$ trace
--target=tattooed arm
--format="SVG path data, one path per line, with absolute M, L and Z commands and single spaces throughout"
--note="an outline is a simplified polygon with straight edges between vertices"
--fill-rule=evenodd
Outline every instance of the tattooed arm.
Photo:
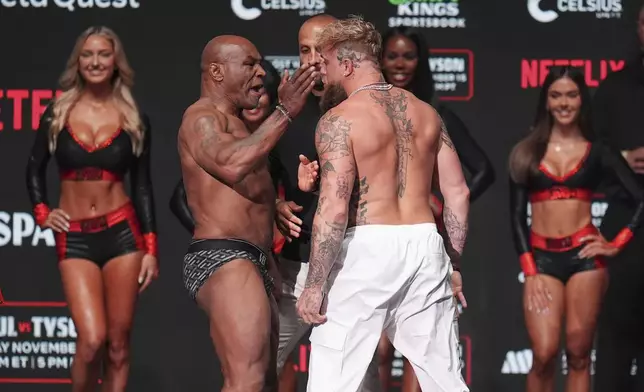
M 436 168 L 440 190 L 444 198 L 443 218 L 446 234 L 446 249 L 454 265 L 458 267 L 465 244 L 468 230 L 469 196 L 469 191 L 458 156 L 443 121 L 437 115 L 437 120 L 440 125 L 440 137 L 437 157 Z
M 320 197 L 312 228 L 311 254 L 309 260 L 309 270 L 305 286 L 307 288 L 322 288 L 339 253 L 348 223 L 349 202 L 356 175 L 356 167 L 349 135 L 351 128 L 351 123 L 347 121 L 340 115 L 331 110 L 322 117 L 317 126 L 315 137 L 315 143 L 319 159 L 321 184 L 320 189 Z
M 286 118 L 280 111 L 275 110 L 261 125 L 254 133 L 243 139 L 236 138 L 227 132 L 229 124 L 227 119 L 222 113 L 204 112 L 196 112 L 186 115 L 182 126 L 185 130 L 185 134 L 182 139 L 197 164 L 211 175 L 229 184 L 238 183 L 261 162 L 267 159 L 269 153 L 286 129 L 288 122 Z

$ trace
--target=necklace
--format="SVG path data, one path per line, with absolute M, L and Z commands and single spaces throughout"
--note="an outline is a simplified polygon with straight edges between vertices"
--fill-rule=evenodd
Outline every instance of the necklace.
M 388 83 L 382 82 L 376 82 L 378 83 L 373 83 L 362 86 L 355 90 L 350 94 L 348 98 L 349 98 L 358 92 L 364 90 L 371 89 L 379 91 L 385 91 L 390 90 L 393 86 L 394 85 Z

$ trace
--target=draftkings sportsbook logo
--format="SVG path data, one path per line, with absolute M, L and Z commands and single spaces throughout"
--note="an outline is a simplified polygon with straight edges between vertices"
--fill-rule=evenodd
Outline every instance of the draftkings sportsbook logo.
M 461 16 L 460 0 L 388 0 L 389 3 L 397 7 L 397 16 L 393 16 L 388 19 L 388 23 L 389 27 L 403 26 L 421 28 L 462 28 L 466 27 L 466 19 Z
M 560 13 L 594 13 L 597 19 L 615 19 L 620 18 L 623 10 L 622 4 L 622 0 L 556 0 L 556 10 L 546 8 L 545 4 L 548 0 L 527 0 L 527 8 L 530 15 L 537 21 L 543 23 L 548 23 L 552 22 L 558 18 Z
M 265 11 L 276 10 L 298 10 L 300 16 L 311 16 L 324 13 L 326 8 L 325 0 L 238 0 L 231 0 L 231 9 L 239 19 L 250 21 L 256 19 Z M 243 3 L 259 3 L 261 8 L 255 7 L 248 7 Z

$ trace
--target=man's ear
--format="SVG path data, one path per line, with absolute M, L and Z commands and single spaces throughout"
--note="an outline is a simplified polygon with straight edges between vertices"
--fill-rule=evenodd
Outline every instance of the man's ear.
M 346 77 L 350 77 L 352 76 L 354 72 L 354 67 L 355 69 L 353 62 L 349 59 L 346 58 L 342 60 L 341 65 L 343 69 L 343 76 Z
M 221 64 L 215 63 L 210 63 L 209 66 L 209 73 L 212 78 L 217 82 L 221 82 L 223 80 L 224 76 L 224 70 Z

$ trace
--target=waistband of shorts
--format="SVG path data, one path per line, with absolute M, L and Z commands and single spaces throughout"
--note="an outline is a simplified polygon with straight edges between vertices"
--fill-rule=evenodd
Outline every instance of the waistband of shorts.
M 351 227 L 346 230 L 346 236 L 350 236 L 355 238 L 364 237 L 402 235 L 410 236 L 417 235 L 425 235 L 433 233 L 438 233 L 438 231 L 436 223 L 429 223 L 424 223 L 404 225 L 367 224 L 369 225 L 355 226 Z
M 563 237 L 546 237 L 533 232 L 531 232 L 530 240 L 532 247 L 544 250 L 562 252 L 576 248 L 583 244 L 581 240 L 585 237 L 589 235 L 597 234 L 600 231 L 591 223 L 590 223 L 573 234 Z
M 70 225 L 69 232 L 93 233 L 103 231 L 117 224 L 127 220 L 136 219 L 136 212 L 132 203 L 128 201 L 126 204 L 104 215 L 87 219 L 75 220 L 69 222 Z
M 267 253 L 256 245 L 246 240 L 234 238 L 222 238 L 220 239 L 193 239 L 188 248 L 187 253 L 192 253 L 207 250 L 225 249 L 228 250 L 245 251 L 251 253 L 259 260 L 263 257 L 267 258 Z

